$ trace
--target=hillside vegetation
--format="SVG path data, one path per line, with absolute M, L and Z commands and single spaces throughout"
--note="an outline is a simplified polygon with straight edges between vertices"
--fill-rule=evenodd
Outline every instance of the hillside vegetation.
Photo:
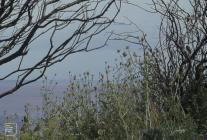
M 162 92 L 163 90 L 155 85 L 157 81 L 153 77 L 155 73 L 150 72 L 154 69 L 150 54 L 148 54 L 143 57 L 138 57 L 136 53 L 130 51 L 128 47 L 127 49 L 123 51 L 117 50 L 120 55 L 120 59 L 116 60 L 116 65 L 112 66 L 106 65 L 105 73 L 100 73 L 98 80 L 91 74 L 87 72 L 82 75 L 76 76 L 70 75 L 71 79 L 65 92 L 63 97 L 55 97 L 52 89 L 55 83 L 48 86 L 49 81 L 46 79 L 45 83 L 42 88 L 43 106 L 37 110 L 30 106 L 26 106 L 24 119 L 20 134 L 21 140 L 38 140 L 40 139 L 49 140 L 124 140 L 195 140 L 204 139 L 205 128 L 201 132 L 197 122 L 190 113 L 186 113 L 180 101 L 180 97 L 175 91 L 174 87 L 166 87 L 171 92 L 167 95 Z M 40 118 L 34 119 L 31 114 L 35 111 L 37 111 L 42 114 Z

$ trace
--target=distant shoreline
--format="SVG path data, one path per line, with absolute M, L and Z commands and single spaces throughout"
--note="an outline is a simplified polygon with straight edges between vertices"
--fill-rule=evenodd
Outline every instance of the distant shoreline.
M 0 116 L 2 116 L 6 110 L 7 114 L 12 114 L 16 113 L 19 115 L 23 114 L 24 112 L 24 106 L 28 103 L 29 103 L 35 106 L 41 106 L 42 102 L 42 98 L 41 91 L 42 86 L 43 86 L 41 81 L 40 81 L 33 83 L 23 87 L 15 93 L 11 95 L 5 97 L 1 99 L 0 100 L 0 107 L 1 105 L 0 112 Z M 58 81 L 53 81 L 58 83 L 55 88 L 54 91 L 55 94 L 63 94 L 64 90 L 65 92 L 68 84 L 68 79 L 65 83 L 63 80 L 56 80 Z M 11 86 L 16 81 L 12 80 L 9 80 L 5 81 L 1 81 L 0 84 L 0 90 L 5 90 Z M 49 85 L 48 85 L 49 87 L 51 86 Z

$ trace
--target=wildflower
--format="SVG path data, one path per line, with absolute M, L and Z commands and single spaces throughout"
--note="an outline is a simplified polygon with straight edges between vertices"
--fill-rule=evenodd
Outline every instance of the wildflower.
M 122 53 L 123 57 L 126 57 L 128 55 L 126 54 L 128 53 L 124 52 Z
M 137 57 L 137 55 L 134 51 L 133 56 L 136 57 Z

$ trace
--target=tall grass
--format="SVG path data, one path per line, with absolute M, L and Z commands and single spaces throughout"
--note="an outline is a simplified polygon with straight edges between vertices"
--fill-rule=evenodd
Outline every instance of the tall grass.
M 55 97 L 53 91 L 45 87 L 42 88 L 43 101 L 43 105 L 39 111 L 42 113 L 41 117 L 33 120 L 28 107 L 25 114 L 24 123 L 21 129 L 20 136 L 22 140 L 37 140 L 41 139 L 48 140 L 102 140 L 192 140 L 203 139 L 196 131 L 197 127 L 190 115 L 185 114 L 180 103 L 179 98 L 176 94 L 171 94 L 168 96 L 162 96 L 158 94 L 159 90 L 151 87 L 152 77 L 149 70 L 154 68 L 150 64 L 150 58 L 147 57 L 143 59 L 139 57 L 128 49 L 124 50 L 124 52 L 119 50 L 120 58 L 113 67 L 106 64 L 106 68 L 104 73 L 100 73 L 98 80 L 91 73 L 87 72 L 80 76 L 75 76 L 70 73 L 70 81 L 63 97 Z

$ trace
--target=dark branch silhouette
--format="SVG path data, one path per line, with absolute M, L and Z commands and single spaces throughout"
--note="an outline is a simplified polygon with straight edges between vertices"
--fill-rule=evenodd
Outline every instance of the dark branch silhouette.
M 16 62 L 16 68 L 11 70 L 5 75 L 0 74 L 0 80 L 5 80 L 11 77 L 16 77 L 16 85 L 7 91 L 0 93 L 0 98 L 1 98 L 13 93 L 23 86 L 33 82 L 41 78 L 44 74 L 47 68 L 65 59 L 68 55 L 83 51 L 90 51 L 104 46 L 97 46 L 89 49 L 89 46 L 94 37 L 99 34 L 112 24 L 119 11 L 121 6 L 121 1 L 115 0 L 43 0 L 1 0 L 0 3 L 0 65 L 3 70 L 5 65 L 12 62 Z M 42 45 L 40 49 L 48 51 L 42 56 L 36 56 L 40 59 L 38 61 L 29 65 L 25 64 L 28 55 L 33 53 L 32 49 L 36 47 L 32 43 L 38 41 L 42 36 L 47 36 L 48 46 Z M 106 43 L 108 39 L 106 36 Z
M 137 32 L 117 34 L 115 34 L 114 40 L 123 40 L 143 47 L 144 52 L 144 56 L 147 60 L 146 65 L 148 68 L 148 75 L 151 75 L 147 78 L 150 87 L 155 93 L 158 98 L 163 96 L 167 98 L 173 96 L 175 96 L 181 103 L 182 107 L 186 114 L 190 114 L 198 125 L 198 131 L 206 134 L 207 130 L 207 123 L 206 119 L 207 115 L 207 106 L 206 101 L 207 97 L 206 92 L 207 94 L 207 1 L 205 0 L 152 0 L 151 6 L 152 10 L 145 10 L 147 11 L 160 16 L 161 21 L 159 29 L 158 42 L 154 44 L 150 44 L 145 33 L 137 27 L 137 25 L 130 21 L 131 24 L 137 28 Z M 163 109 L 164 104 L 160 103 Z M 137 34 L 141 32 L 141 37 Z M 168 106 L 166 110 L 167 111 L 170 107 Z

